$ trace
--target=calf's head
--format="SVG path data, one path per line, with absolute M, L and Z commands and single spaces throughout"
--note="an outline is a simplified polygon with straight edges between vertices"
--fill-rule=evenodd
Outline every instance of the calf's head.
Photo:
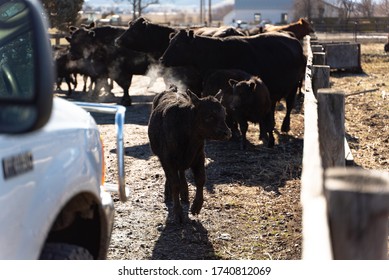
M 229 79 L 229 84 L 232 88 L 232 96 L 230 104 L 230 108 L 231 110 L 235 110 L 241 107 L 243 107 L 252 100 L 251 96 L 253 95 L 256 89 L 256 85 L 255 81 L 251 80 L 237 81 L 233 79 Z
M 221 104 L 216 97 L 210 96 L 202 98 L 199 98 L 193 93 L 189 90 L 187 90 L 187 94 L 188 94 L 194 107 L 195 113 L 195 126 L 197 131 L 200 136 L 206 139 L 219 140 L 228 140 L 232 134 L 225 121 L 226 114 L 225 109 Z
M 66 39 L 69 43 L 70 47 L 69 52 L 72 59 L 74 59 L 89 58 L 91 54 L 95 51 L 96 46 L 95 41 L 95 32 L 86 28 L 78 28 L 76 29 L 72 29 L 71 36 L 66 37 Z

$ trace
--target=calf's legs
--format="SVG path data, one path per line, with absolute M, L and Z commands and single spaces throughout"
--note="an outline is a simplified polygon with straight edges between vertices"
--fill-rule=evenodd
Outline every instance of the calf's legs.
M 185 176 L 185 170 L 176 170 L 167 166 L 163 166 L 166 178 L 164 196 L 165 194 L 165 203 L 173 202 L 173 219 L 175 222 L 182 223 L 185 218 L 182 207 L 181 203 L 182 202 L 188 204 L 189 202 L 188 185 Z M 181 197 L 181 201 L 180 203 L 180 199 Z
M 274 112 L 270 112 L 264 116 L 260 121 L 259 124 L 260 128 L 260 132 L 259 139 L 263 141 L 266 145 L 267 142 L 267 147 L 271 148 L 274 146 L 275 142 L 273 132 L 275 124 L 274 121 Z
M 195 197 L 193 203 L 191 207 L 191 211 L 192 215 L 196 215 L 200 213 L 203 203 L 203 188 L 205 184 L 206 179 L 205 170 L 205 166 L 204 168 L 205 160 L 204 155 L 205 154 L 201 153 L 196 161 L 192 165 L 191 169 L 193 173 L 195 183 L 196 187 L 196 192 Z
M 184 203 L 189 203 L 189 199 L 188 186 L 185 175 L 185 170 L 177 170 L 166 165 L 162 164 L 165 174 L 166 178 L 165 187 L 165 203 L 172 201 L 173 205 L 173 218 L 175 222 L 180 223 L 184 222 L 186 217 L 183 210 L 181 202 Z M 205 184 L 206 179 L 204 163 L 205 163 L 205 158 L 203 153 L 197 157 L 191 167 L 193 173 L 194 181 L 196 186 L 196 190 L 195 197 L 193 203 L 191 207 L 191 213 L 194 215 L 200 214 L 201 209 L 204 201 L 203 196 L 203 188 Z
M 165 169 L 166 180 L 165 189 L 165 194 L 170 192 L 171 197 L 173 204 L 173 220 L 178 223 L 182 223 L 184 220 L 184 215 L 182 206 L 180 202 L 179 196 L 180 192 L 180 183 L 179 172 L 176 170 L 168 168 Z M 165 196 L 165 200 L 167 199 Z

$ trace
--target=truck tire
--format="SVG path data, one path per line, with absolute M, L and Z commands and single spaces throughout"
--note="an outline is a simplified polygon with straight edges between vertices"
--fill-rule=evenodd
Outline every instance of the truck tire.
M 76 245 L 64 243 L 46 243 L 41 253 L 40 258 L 42 260 L 92 260 L 94 259 L 90 252 L 86 249 L 82 247 Z

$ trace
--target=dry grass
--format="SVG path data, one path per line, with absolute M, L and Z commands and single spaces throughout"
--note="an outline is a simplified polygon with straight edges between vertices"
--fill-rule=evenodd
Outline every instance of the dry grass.
M 361 55 L 363 74 L 359 75 L 351 75 L 344 73 L 334 73 L 331 78 L 331 86 L 345 92 L 346 94 L 368 90 L 375 89 L 376 91 L 363 94 L 350 96 L 346 98 L 346 128 L 347 138 L 356 164 L 367 169 L 374 169 L 389 170 L 389 158 L 388 160 L 389 141 L 389 55 L 383 51 L 383 44 L 361 44 Z

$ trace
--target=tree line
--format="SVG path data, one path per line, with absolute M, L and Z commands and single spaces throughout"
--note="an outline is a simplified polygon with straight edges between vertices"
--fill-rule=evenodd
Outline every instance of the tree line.
M 47 17 L 51 27 L 56 28 L 61 31 L 67 31 L 70 25 L 77 25 L 80 21 L 81 16 L 79 12 L 81 11 L 85 0 L 55 0 L 57 1 L 49 0 L 41 0 L 42 5 L 46 12 Z M 151 4 L 158 4 L 160 0 L 113 0 L 117 3 L 122 2 L 128 2 L 132 8 L 133 14 L 134 19 L 142 15 L 144 10 Z
M 299 17 L 304 17 L 308 19 L 319 18 L 324 15 L 325 6 L 329 7 L 330 6 L 337 11 L 337 15 L 339 19 L 347 22 L 351 18 L 356 17 L 360 17 L 371 18 L 375 16 L 382 16 L 389 17 L 389 0 L 381 0 L 377 1 L 369 0 L 325 0 L 327 1 L 319 0 L 294 0 L 294 10 L 295 14 Z

